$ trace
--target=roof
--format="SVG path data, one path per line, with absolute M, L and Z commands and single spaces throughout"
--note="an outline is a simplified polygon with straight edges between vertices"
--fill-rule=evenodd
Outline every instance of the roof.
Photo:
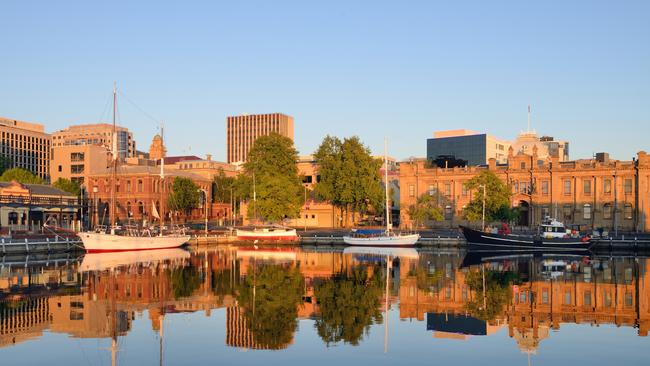
M 151 175 L 160 176 L 160 166 L 136 165 L 124 165 L 119 167 L 118 166 L 117 176 L 124 175 Z M 169 168 L 166 168 L 164 172 L 165 176 L 176 177 L 176 176 L 189 178 L 195 180 L 207 181 L 208 179 L 200 175 L 192 173 L 187 171 Z M 110 175 L 111 173 L 111 168 L 98 171 L 94 174 L 90 174 L 91 177 L 97 176 Z
M 191 161 L 202 160 L 201 158 L 194 155 L 189 155 L 185 156 L 169 156 L 164 158 L 165 164 L 173 164 L 184 161 Z
M 28 189 L 32 195 L 60 196 L 76 197 L 71 193 L 64 191 L 52 186 L 39 184 L 25 184 L 17 183 L 24 186 Z M 11 186 L 15 182 L 0 182 L 0 188 L 5 188 Z

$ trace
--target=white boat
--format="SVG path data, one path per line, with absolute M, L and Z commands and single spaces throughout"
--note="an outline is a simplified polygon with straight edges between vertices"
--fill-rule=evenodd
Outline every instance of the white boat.
M 173 248 L 171 249 L 166 249 L 143 251 L 131 251 L 107 253 L 87 253 L 84 257 L 79 268 L 79 272 L 96 271 L 101 271 L 141 263 L 150 264 L 170 260 L 182 260 L 190 258 L 190 253 L 186 250 L 179 248 Z
M 297 241 L 299 238 L 295 229 L 280 227 L 261 227 L 248 230 L 242 229 L 236 229 L 236 235 L 238 240 L 247 241 L 273 241 L 290 242 Z
M 103 228 L 99 230 L 79 233 L 86 252 L 90 253 L 109 252 L 132 251 L 174 248 L 178 248 L 189 241 L 190 236 L 180 231 L 164 233 L 164 215 L 159 215 L 153 203 L 153 215 L 160 219 L 160 235 L 148 235 L 144 232 L 139 232 L 139 230 L 128 230 L 121 233 L 117 231 L 116 218 L 115 214 L 116 206 L 115 194 L 116 190 L 115 185 L 118 161 L 118 155 L 116 125 L 116 89 L 114 86 L 113 97 L 113 115 L 112 158 L 111 191 L 109 215 L 110 229 Z M 164 181 L 164 158 L 161 158 L 161 181 Z M 163 207 L 161 198 L 161 212 Z
M 416 233 L 410 234 L 394 233 L 391 228 L 389 197 L 388 164 L 387 153 L 387 144 L 385 140 L 385 164 L 384 168 L 385 174 L 385 186 L 386 226 L 385 230 L 376 234 L 370 233 L 367 231 L 353 231 L 353 234 L 343 237 L 344 242 L 349 245 L 360 246 L 385 246 L 389 247 L 410 246 L 414 246 L 420 238 L 420 235 Z

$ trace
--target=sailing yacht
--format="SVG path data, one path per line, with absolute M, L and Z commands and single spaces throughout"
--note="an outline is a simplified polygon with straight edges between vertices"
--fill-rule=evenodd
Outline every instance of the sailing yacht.
M 115 195 L 116 191 L 115 184 L 117 172 L 118 160 L 118 151 L 116 127 L 116 86 L 114 86 L 113 93 L 113 120 L 112 143 L 112 167 L 110 183 L 110 202 L 109 215 L 110 227 L 106 228 L 100 227 L 93 231 L 80 233 L 79 236 L 81 238 L 85 251 L 89 253 L 108 252 L 133 251 L 159 249 L 177 248 L 183 245 L 189 241 L 190 237 L 182 232 L 164 232 L 163 220 L 164 216 L 160 215 L 160 230 L 158 235 L 153 235 L 148 232 L 140 232 L 136 230 L 129 230 L 122 232 L 117 231 L 115 210 L 116 208 L 116 202 Z M 161 180 L 164 180 L 164 157 L 161 160 Z M 161 211 L 162 209 L 162 199 L 161 201 Z
M 403 246 L 414 246 L 420 238 L 420 235 L 416 233 L 412 234 L 394 233 L 392 229 L 389 200 L 388 162 L 387 153 L 387 143 L 385 139 L 385 154 L 384 158 L 385 186 L 386 226 L 385 230 L 381 231 L 377 234 L 367 231 L 353 231 L 353 234 L 343 237 L 344 242 L 349 245 L 360 246 L 386 246 L 390 247 Z

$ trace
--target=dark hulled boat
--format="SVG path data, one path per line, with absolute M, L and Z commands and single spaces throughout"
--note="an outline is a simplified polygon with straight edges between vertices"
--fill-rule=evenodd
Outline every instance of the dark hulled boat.
M 574 238 L 572 237 L 545 237 L 541 235 L 524 235 L 502 234 L 489 233 L 472 229 L 464 226 L 459 226 L 468 243 L 468 250 L 473 251 L 550 251 L 554 252 L 561 251 L 588 251 L 593 244 L 587 236 Z

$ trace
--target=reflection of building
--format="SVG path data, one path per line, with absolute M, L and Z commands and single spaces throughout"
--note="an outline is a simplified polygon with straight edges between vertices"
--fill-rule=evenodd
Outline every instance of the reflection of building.
M 50 154 L 50 135 L 44 132 L 44 126 L 40 124 L 26 122 L 10 119 L 0 117 L 0 135 L 1 137 L 0 154 L 10 160 L 10 167 L 16 167 L 25 169 L 32 172 L 45 180 L 49 180 Z
M 258 350 L 270 349 L 268 345 L 262 344 L 255 341 L 255 338 L 248 325 L 245 317 L 243 313 L 245 310 L 238 306 L 231 306 L 226 308 L 226 346 Z M 284 349 L 289 345 L 287 344 L 275 349 Z
M 499 165 L 492 159 L 487 167 L 476 167 L 445 169 L 428 167 L 423 159 L 400 163 L 401 206 L 406 207 L 415 204 L 417 198 L 426 194 L 435 195 L 444 209 L 445 219 L 442 225 L 448 226 L 462 223 L 462 210 L 480 192 L 468 190 L 466 186 L 468 181 L 486 169 L 494 173 L 512 190 L 512 206 L 519 207 L 519 225 L 537 226 L 545 216 L 555 217 L 568 224 L 580 225 L 584 228 L 601 228 L 633 231 L 650 231 L 650 201 L 646 193 L 650 187 L 650 156 L 644 152 L 639 152 L 636 159 L 629 161 L 609 160 L 606 155 L 600 154 L 598 158 L 561 162 L 556 158 L 539 159 L 537 148 L 533 147 L 532 154 L 516 153 L 510 148 L 507 165 Z M 405 210 L 401 211 L 401 223 L 413 224 Z
M 273 113 L 270 114 L 230 116 L 226 118 L 227 148 L 227 163 L 241 163 L 247 161 L 247 156 L 255 141 L 258 137 L 268 135 L 272 133 L 277 133 L 294 140 L 294 122 L 293 117 L 279 113 Z
M 33 338 L 40 337 L 43 331 L 47 329 L 50 320 L 49 318 L 50 310 L 47 298 L 43 297 L 38 297 L 16 302 L 0 302 L 0 348 L 13 345 Z
M 434 133 L 434 137 L 427 140 L 427 159 L 432 162 L 440 156 L 452 156 L 458 159 L 466 160 L 470 166 L 481 165 L 487 164 L 490 159 L 494 158 L 499 163 L 505 163 L 507 160 L 507 153 L 510 143 L 506 141 L 500 140 L 488 134 L 484 134 L 462 129 L 460 130 L 439 131 Z

